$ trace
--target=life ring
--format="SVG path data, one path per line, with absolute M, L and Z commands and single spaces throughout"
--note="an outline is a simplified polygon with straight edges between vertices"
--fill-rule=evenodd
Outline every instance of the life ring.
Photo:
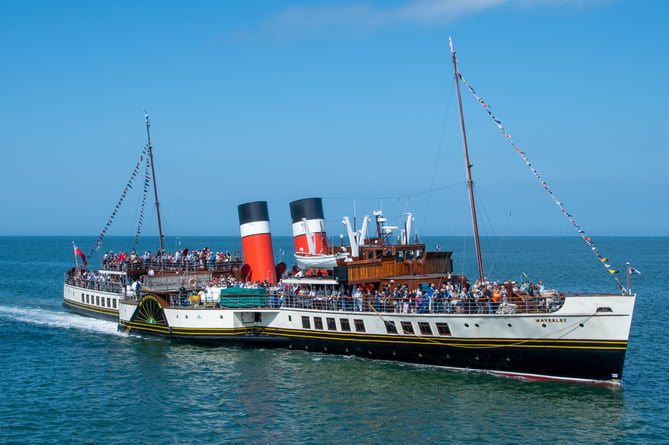
M 193 288 L 195 288 L 197 285 L 197 279 L 195 278 L 190 278 L 188 281 L 189 286 Z

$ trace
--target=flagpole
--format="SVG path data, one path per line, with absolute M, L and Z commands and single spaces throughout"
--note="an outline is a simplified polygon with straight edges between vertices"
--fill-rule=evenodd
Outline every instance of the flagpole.
M 627 286 L 628 294 L 632 295 L 631 286 L 631 278 L 630 263 L 628 262 L 626 263 L 627 275 Z
M 76 252 L 76 249 L 74 241 L 72 241 L 74 257 L 75 259 L 75 266 L 78 270 L 78 267 L 79 269 L 77 256 Z

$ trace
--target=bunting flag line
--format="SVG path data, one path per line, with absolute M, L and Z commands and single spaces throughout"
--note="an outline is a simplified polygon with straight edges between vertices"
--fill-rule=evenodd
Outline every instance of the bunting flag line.
M 88 255 L 89 259 L 99 249 L 108 230 L 112 224 L 114 219 L 123 203 L 127 195 L 129 190 L 133 188 L 133 182 L 137 176 L 140 168 L 145 159 L 147 164 L 146 171 L 148 172 L 149 165 L 148 145 L 143 148 L 140 157 L 133 170 L 127 183 L 122 190 L 121 195 L 115 207 L 100 234 L 96 240 Z M 150 179 L 145 179 L 144 192 L 144 199 L 142 203 L 142 208 L 140 214 L 140 221 L 138 231 L 141 230 L 141 224 L 143 220 L 143 211 L 146 198 L 147 188 L 147 183 L 150 183 Z M 134 244 L 138 244 L 136 240 Z
M 143 223 L 144 219 L 145 206 L 147 201 L 147 197 L 149 190 L 151 182 L 151 174 L 150 176 L 151 168 L 151 157 L 147 155 L 145 166 L 145 179 L 143 187 L 143 192 L 140 209 L 137 228 L 134 241 L 134 247 L 138 244 L 140 235 L 141 237 Z M 148 150 L 148 145 L 146 149 Z
M 576 222 L 571 214 L 564 208 L 563 203 L 556 198 L 549 186 L 533 166 L 526 155 L 514 142 L 511 135 L 507 132 L 502 123 L 492 112 L 490 105 L 485 102 L 476 92 L 470 83 L 464 79 L 461 73 L 457 72 L 455 76 L 463 83 L 493 121 L 505 138 L 519 155 L 561 211 L 602 263 L 615 280 L 619 289 L 624 290 L 625 288 L 622 284 L 620 279 L 616 275 L 618 271 L 613 269 L 607 258 L 600 255 L 598 249 L 590 237 L 586 236 L 585 231 Z

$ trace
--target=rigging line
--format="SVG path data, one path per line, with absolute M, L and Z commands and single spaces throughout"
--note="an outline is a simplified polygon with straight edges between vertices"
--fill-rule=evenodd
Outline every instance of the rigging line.
M 619 272 L 613 268 L 608 259 L 599 254 L 599 250 L 592 241 L 590 237 L 586 236 L 585 232 L 575 221 L 572 215 L 566 211 L 561 201 L 557 199 L 546 182 L 534 167 L 525 154 L 513 141 L 512 137 L 506 130 L 499 119 L 491 112 L 490 107 L 475 91 L 469 82 L 465 80 L 461 73 L 457 73 L 458 77 L 466 86 L 474 97 L 494 122 L 506 139 L 523 160 L 560 210 L 576 230 L 598 258 L 617 283 L 618 288 L 621 290 L 625 289 L 620 279 L 614 275 Z
M 412 197 L 419 196 L 431 193 L 436 191 L 461 185 L 465 181 L 459 181 L 454 183 L 448 184 L 438 187 L 413 193 L 401 195 L 372 196 L 364 197 L 356 196 L 355 199 L 358 200 L 362 199 L 363 200 L 403 199 L 407 199 Z M 321 199 L 338 200 L 349 200 L 353 199 L 349 196 L 326 196 Z
M 491 271 L 488 273 L 492 276 L 497 258 L 507 232 L 512 214 L 510 211 L 507 217 L 501 234 L 498 240 L 497 245 L 494 252 L 492 256 L 492 260 L 488 270 Z
M 463 244 L 463 251 L 462 249 L 460 272 L 458 275 L 465 276 L 466 259 L 467 255 L 467 237 L 463 236 L 462 238 Z
M 430 191 L 428 191 L 424 214 L 428 216 L 428 211 L 430 204 L 433 187 L 437 176 L 440 155 L 443 148 L 446 131 L 446 125 L 448 121 L 450 108 L 453 96 L 454 87 L 451 87 L 449 97 L 445 108 L 439 142 L 437 147 L 430 185 Z M 427 222 L 427 217 L 421 223 L 423 230 Z
M 493 276 L 493 271 L 503 242 L 508 231 L 511 216 L 511 212 L 509 212 L 504 224 L 501 235 L 497 235 L 494 230 L 495 226 L 492 222 L 486 207 L 482 205 L 482 201 L 478 192 L 478 187 L 474 183 L 474 189 L 477 208 L 480 208 L 485 218 L 490 235 L 485 236 L 499 237 L 498 238 L 497 244 L 493 252 L 488 268 L 487 279 Z
M 480 209 L 486 223 L 484 227 L 486 233 L 485 236 L 488 237 L 492 236 L 493 237 L 498 236 L 494 230 L 495 226 L 492 222 L 489 214 L 486 207 L 481 203 L 485 202 L 480 198 L 478 187 L 475 182 L 473 185 L 474 187 L 475 201 L 477 204 L 477 208 Z M 492 273 L 492 269 L 496 261 L 497 256 L 499 247 L 499 241 L 498 245 L 494 252 L 490 261 L 490 265 L 488 269 L 486 280 L 493 276 Z M 506 233 L 507 225 L 505 225 L 503 233 Z M 488 251 L 493 249 L 487 246 Z M 485 240 L 487 245 L 488 245 L 487 240 Z

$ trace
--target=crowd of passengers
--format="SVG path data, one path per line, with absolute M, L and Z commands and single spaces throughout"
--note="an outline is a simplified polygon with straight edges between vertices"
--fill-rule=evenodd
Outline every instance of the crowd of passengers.
M 159 265 L 166 266 L 172 265 L 177 266 L 189 266 L 202 269 L 206 268 L 210 269 L 214 268 L 217 264 L 241 260 L 241 255 L 238 251 L 233 254 L 229 251 L 221 252 L 215 252 L 205 246 L 204 248 L 199 250 L 179 249 L 174 252 L 167 252 L 159 250 L 153 253 L 149 251 L 139 254 L 134 250 L 129 253 L 125 252 L 117 252 L 109 251 L 104 254 L 102 258 L 102 264 L 103 268 L 114 270 L 117 269 L 123 269 L 129 265 L 148 267 Z
M 362 287 L 358 287 L 351 290 L 336 291 L 323 287 L 309 290 L 297 288 L 282 292 L 282 304 L 291 307 L 318 307 L 356 311 L 368 311 L 406 313 L 490 314 L 507 311 L 549 311 L 555 309 L 561 302 L 555 296 L 541 297 L 545 290 L 542 280 L 536 284 L 526 281 L 519 285 L 513 282 L 507 287 L 500 282 L 478 283 L 470 287 L 452 283 L 444 283 L 438 288 L 431 284 L 425 291 L 417 290 L 409 291 L 406 286 L 392 289 L 388 288 L 381 290 L 368 290 Z M 512 299 L 509 295 L 509 286 L 514 294 Z
M 97 271 L 91 271 L 84 269 L 78 269 L 74 268 L 68 271 L 67 282 L 71 284 L 89 289 L 110 292 L 120 292 L 126 284 L 123 276 L 116 275 L 102 274 Z
M 231 275 L 208 282 L 203 295 L 209 287 L 265 288 L 271 297 L 270 304 L 274 307 L 311 308 L 329 310 L 365 311 L 405 313 L 491 314 L 505 312 L 551 311 L 557 309 L 562 302 L 555 294 L 543 295 L 545 290 L 542 280 L 535 284 L 527 281 L 519 284 L 512 282 L 508 285 L 498 282 L 476 283 L 472 286 L 456 283 L 444 283 L 438 288 L 431 284 L 425 291 L 417 290 L 410 291 L 406 286 L 392 289 L 369 290 L 361 286 L 340 289 L 324 286 L 315 286 L 308 288 L 292 285 L 274 285 L 258 282 L 253 283 L 237 281 Z M 180 295 L 185 296 L 196 293 L 184 283 L 179 290 Z M 508 296 L 509 288 L 513 292 L 513 297 Z

